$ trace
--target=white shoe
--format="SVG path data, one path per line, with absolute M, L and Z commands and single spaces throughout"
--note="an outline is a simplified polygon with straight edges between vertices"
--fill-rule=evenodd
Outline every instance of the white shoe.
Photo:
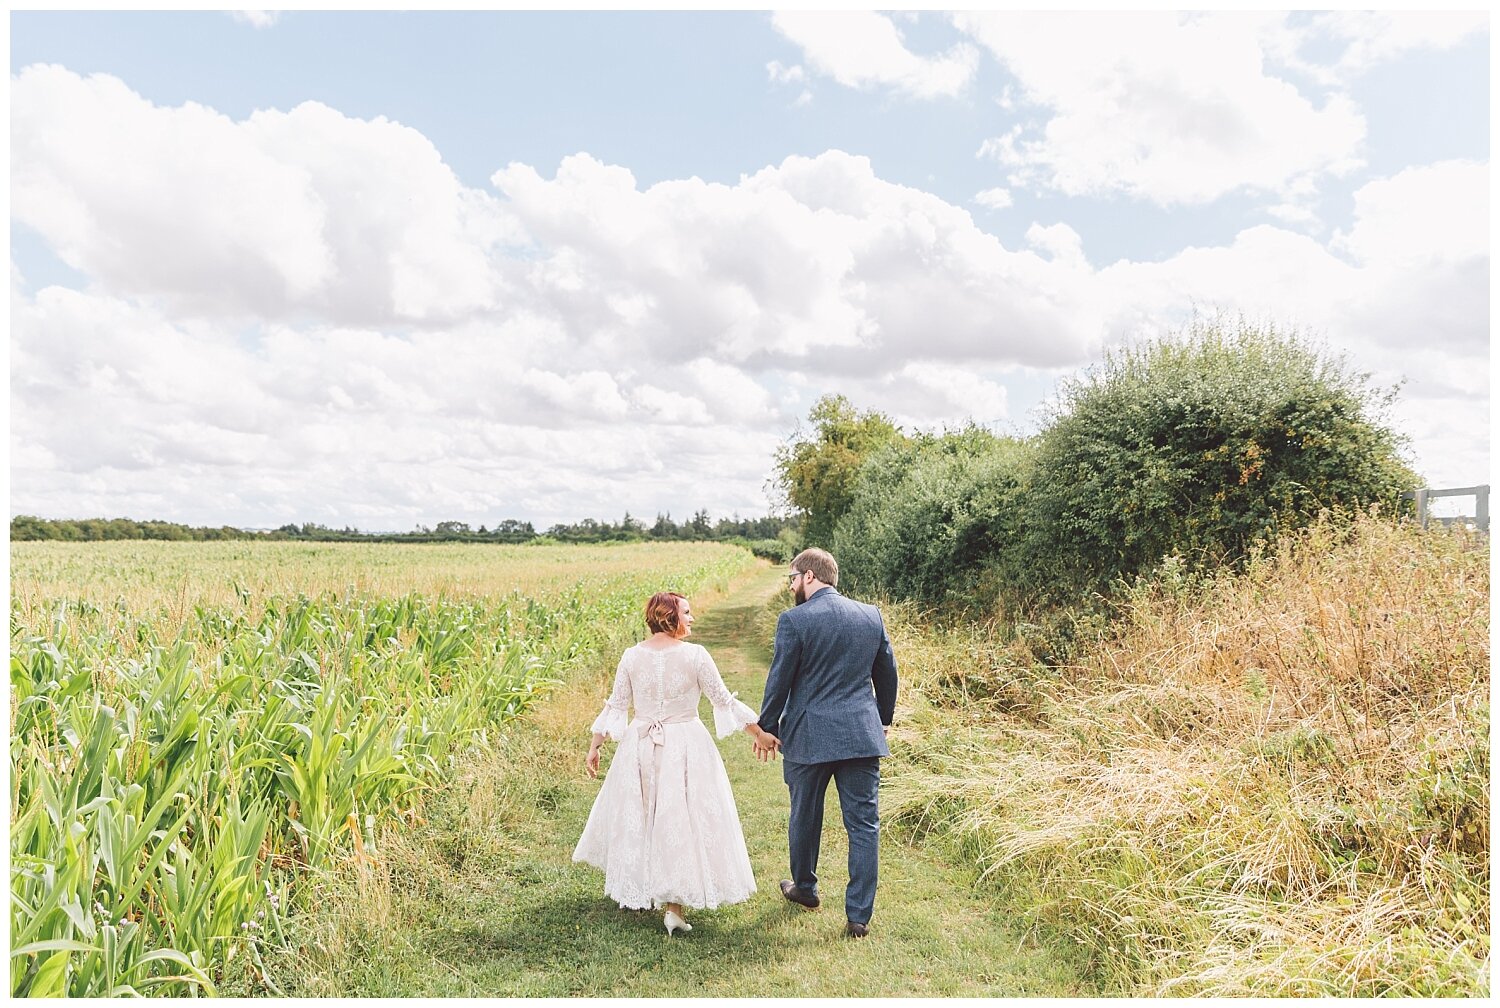
M 685 932 L 691 932 L 692 926 L 679 915 L 673 911 L 667 910 L 664 916 L 664 925 L 669 936 L 676 930 L 681 930 Z

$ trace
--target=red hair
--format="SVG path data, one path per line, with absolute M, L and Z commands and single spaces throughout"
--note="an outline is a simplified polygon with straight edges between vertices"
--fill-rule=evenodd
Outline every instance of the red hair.
M 653 594 L 646 605 L 645 612 L 647 626 L 653 632 L 666 632 L 675 637 L 679 635 L 680 619 L 678 601 L 686 597 L 674 591 L 663 591 Z

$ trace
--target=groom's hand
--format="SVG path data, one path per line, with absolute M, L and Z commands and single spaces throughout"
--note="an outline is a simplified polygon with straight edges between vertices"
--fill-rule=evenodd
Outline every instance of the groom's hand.
M 753 749 L 757 759 L 762 762 L 769 760 L 774 761 L 781 742 L 776 736 L 764 732 L 753 744 Z

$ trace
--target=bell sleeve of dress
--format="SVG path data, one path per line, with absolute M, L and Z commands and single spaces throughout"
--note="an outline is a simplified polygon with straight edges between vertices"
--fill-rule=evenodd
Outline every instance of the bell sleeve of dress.
M 724 738 L 748 725 L 757 721 L 758 714 L 745 704 L 737 699 L 737 695 L 729 691 L 707 650 L 700 648 L 698 662 L 698 683 L 701 692 L 708 697 L 714 711 L 715 732 L 718 738 Z
M 628 711 L 631 699 L 631 686 L 626 656 L 622 656 L 618 666 L 611 695 L 606 701 L 602 710 L 591 726 L 591 733 L 606 735 L 617 742 L 625 735 L 628 724 Z

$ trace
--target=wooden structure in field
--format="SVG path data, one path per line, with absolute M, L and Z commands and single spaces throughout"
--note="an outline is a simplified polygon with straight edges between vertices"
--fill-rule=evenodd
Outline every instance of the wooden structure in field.
M 1404 494 L 1406 498 L 1415 500 L 1418 519 L 1425 528 L 1429 520 L 1435 520 L 1449 526 L 1455 522 L 1472 523 L 1477 530 L 1487 533 L 1489 529 L 1489 484 L 1470 487 L 1443 489 L 1424 488 Z M 1476 501 L 1474 515 L 1443 516 L 1429 516 L 1429 502 L 1434 498 L 1473 496 Z

